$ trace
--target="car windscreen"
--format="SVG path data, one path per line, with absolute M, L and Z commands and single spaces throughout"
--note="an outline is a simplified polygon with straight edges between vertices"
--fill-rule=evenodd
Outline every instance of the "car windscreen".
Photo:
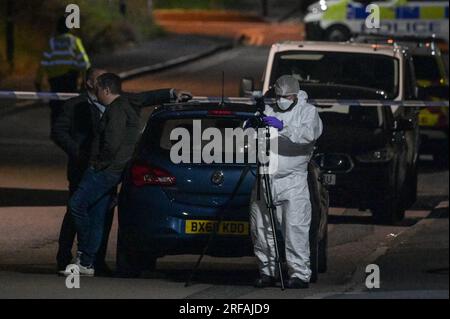
M 382 126 L 383 122 L 383 115 L 381 107 L 369 107 L 353 106 L 337 105 L 326 108 L 318 108 L 319 114 L 325 128 L 328 126 L 351 127 L 374 129 Z
M 238 134 L 243 131 L 244 119 L 236 118 L 192 118 L 183 118 L 153 119 L 148 123 L 144 137 L 144 147 L 153 152 L 155 151 L 168 157 L 173 147 L 179 143 L 185 142 L 186 148 L 189 153 L 190 162 L 194 164 L 193 154 L 195 150 L 204 151 L 208 144 L 212 147 L 211 141 L 215 141 L 214 145 L 222 145 L 218 148 L 215 148 L 213 152 L 220 152 L 223 161 L 231 155 L 234 161 L 239 162 L 238 158 L 246 158 L 249 140 L 251 139 L 250 135 L 239 135 L 240 140 L 231 134 Z M 232 143 L 227 143 L 226 139 L 232 137 Z
M 414 65 L 416 77 L 417 80 L 424 80 L 433 82 L 439 82 L 441 79 L 440 69 L 437 60 L 434 56 L 426 56 L 415 55 L 413 58 Z
M 350 53 L 346 52 L 298 51 L 278 52 L 275 57 L 270 81 L 271 87 L 280 76 L 288 74 L 293 76 L 300 81 L 300 86 L 307 91 L 308 86 L 313 85 L 315 90 L 309 94 L 311 98 L 330 98 L 345 99 L 368 98 L 371 91 L 387 98 L 395 98 L 398 93 L 399 79 L 398 60 L 392 57 L 376 54 Z

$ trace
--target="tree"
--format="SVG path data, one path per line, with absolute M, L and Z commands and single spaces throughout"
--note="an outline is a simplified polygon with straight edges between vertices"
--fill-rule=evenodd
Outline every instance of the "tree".
M 11 69 L 15 68 L 14 67 L 14 46 L 15 48 L 14 39 L 14 1 L 12 0 L 7 0 L 6 3 L 6 23 L 5 32 L 6 38 L 5 36 L 6 42 L 6 54 L 8 63 Z
M 262 12 L 263 17 L 267 17 L 268 15 L 268 0 L 261 0 Z

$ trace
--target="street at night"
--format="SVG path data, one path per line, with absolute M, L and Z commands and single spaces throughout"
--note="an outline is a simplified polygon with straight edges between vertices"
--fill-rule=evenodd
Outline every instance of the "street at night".
M 358 196 L 349 190 L 337 194 L 341 175 L 326 167 L 323 161 L 317 163 L 323 174 L 335 177 L 325 185 L 331 199 L 328 211 L 327 238 L 327 270 L 318 274 L 317 282 L 311 282 L 308 289 L 280 289 L 279 284 L 261 289 L 253 285 L 259 273 L 256 256 L 205 256 L 188 287 L 184 287 L 200 255 L 182 249 L 186 243 L 179 241 L 180 253 L 157 258 L 155 269 L 145 269 L 136 276 L 125 276 L 115 273 L 118 246 L 119 210 L 126 210 L 129 217 L 132 204 L 120 202 L 116 207 L 105 262 L 113 272 L 109 275 L 80 278 L 80 289 L 68 289 L 66 277 L 57 274 L 56 257 L 61 226 L 70 196 L 66 171 L 67 155 L 51 138 L 50 108 L 46 99 L 23 99 L 4 96 L 0 98 L 0 298 L 5 299 L 55 299 L 228 299 L 448 299 L 449 227 L 449 185 L 448 146 L 438 149 L 445 161 L 438 161 L 437 153 L 417 151 L 417 198 L 410 192 L 402 193 L 401 202 L 414 202 L 405 208 L 403 217 L 380 220 L 373 216 L 375 208 L 388 206 L 371 206 L 369 199 L 356 204 L 352 200 L 379 196 L 371 187 L 372 179 L 357 182 L 368 186 Z M 254 90 L 266 90 L 267 72 L 281 72 L 285 62 L 305 56 L 305 74 L 311 61 L 316 61 L 323 49 L 311 42 L 304 42 L 304 14 L 281 7 L 276 10 L 269 6 L 269 17 L 262 20 L 212 21 L 182 24 L 184 20 L 170 21 L 170 14 L 156 10 L 155 14 L 167 34 L 133 47 L 116 48 L 113 54 L 101 52 L 91 56 L 91 64 L 122 75 L 123 92 L 139 92 L 167 88 L 190 92 L 194 98 L 183 107 L 195 112 L 195 97 L 238 97 L 242 94 L 241 78 L 254 78 Z M 327 154 L 327 146 L 335 154 L 344 154 L 350 147 L 341 150 L 329 140 L 335 128 L 331 129 L 330 114 L 342 115 L 344 111 L 334 111 L 338 103 L 328 106 L 329 100 L 338 101 L 333 95 L 337 85 L 329 80 L 327 89 L 308 75 L 307 80 L 300 80 L 300 89 L 311 90 L 312 101 L 317 101 L 324 132 L 317 142 L 316 154 Z M 376 98 L 371 88 L 364 91 L 361 84 L 348 91 L 346 82 L 336 96 L 344 96 L 342 100 L 378 100 L 385 102 L 415 100 L 409 97 L 384 96 Z M 7 77 L 5 73 L 0 91 L 34 91 L 33 82 L 14 75 Z M 292 47 L 270 54 L 274 47 L 270 44 L 284 40 L 303 41 L 293 43 L 302 50 L 293 55 Z M 142 109 L 140 116 L 141 129 L 156 110 L 160 112 L 166 106 L 151 105 Z M 189 190 L 193 207 L 204 207 L 205 191 Z M 137 195 L 138 189 L 123 182 L 122 191 L 128 196 L 136 196 L 136 211 L 144 200 Z M 380 270 L 376 288 L 368 286 L 369 267 L 374 265 Z M 366 42 L 347 44 L 360 53 L 372 50 Z M 346 48 L 338 48 L 335 61 L 344 61 L 344 54 L 350 54 Z M 279 62 L 271 69 L 266 68 L 269 61 L 284 53 Z M 185 174 L 177 170 L 174 174 L 181 188 Z M 188 198 L 176 193 L 171 201 L 189 202 Z M 446 101 L 446 138 L 448 143 L 448 93 Z M 411 182 L 411 171 L 406 170 L 405 185 Z M 377 42 L 381 50 L 391 51 L 389 46 Z M 271 35 L 267 35 L 267 27 L 279 31 Z M 176 186 L 170 186 L 167 196 L 175 192 Z M 328 72 L 330 77 L 337 72 L 338 66 Z M 353 133 L 361 135 L 351 144 L 363 139 L 364 133 Z M 448 53 L 443 49 L 443 60 L 448 61 Z M 374 164 L 367 161 L 359 170 Z M 422 146 L 431 141 L 421 137 Z M 424 126 L 416 127 L 420 135 Z M 448 86 L 448 75 L 442 81 Z M 212 202 L 223 195 L 216 194 Z M 229 178 L 224 167 L 225 181 Z M 240 37 L 238 30 L 246 30 Z M 147 128 L 143 136 L 152 131 Z M 335 131 L 350 134 L 347 130 Z M 201 216 L 207 220 L 216 218 Z M 390 74 L 387 69 L 380 72 Z

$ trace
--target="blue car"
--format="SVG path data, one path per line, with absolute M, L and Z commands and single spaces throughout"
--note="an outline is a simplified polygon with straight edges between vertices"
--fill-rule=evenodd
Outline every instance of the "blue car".
M 230 198 L 243 171 L 249 164 L 219 164 L 193 163 L 194 159 L 191 153 L 190 163 L 173 163 L 170 156 L 171 147 L 177 142 L 170 139 L 171 131 L 176 128 L 183 128 L 194 134 L 193 124 L 195 120 L 200 121 L 202 131 L 213 126 L 224 133 L 225 128 L 235 128 L 243 126 L 244 121 L 254 116 L 256 109 L 253 105 L 235 103 L 223 104 L 191 101 L 183 104 L 168 104 L 155 109 L 149 119 L 136 149 L 135 155 L 125 173 L 119 200 L 119 228 L 117 254 L 117 270 L 122 275 L 137 276 L 144 270 L 151 270 L 155 268 L 157 258 L 167 255 L 184 254 L 201 254 L 213 230 L 217 234 L 212 241 L 206 254 L 211 256 L 226 257 L 253 256 L 253 247 L 250 236 L 249 209 L 251 191 L 255 182 L 256 166 L 252 165 L 233 199 Z M 311 258 L 314 282 L 317 278 L 317 273 L 326 271 L 328 196 L 326 189 L 322 186 L 319 168 L 311 162 L 309 171 L 310 190 L 313 207 L 313 218 L 311 230 Z M 219 227 L 217 221 L 221 213 L 223 217 Z

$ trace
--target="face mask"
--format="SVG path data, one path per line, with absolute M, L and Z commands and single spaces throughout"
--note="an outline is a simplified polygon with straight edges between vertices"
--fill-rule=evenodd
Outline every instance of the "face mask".
M 288 110 L 294 103 L 295 105 L 295 100 L 294 102 L 288 99 L 284 98 L 281 98 L 277 100 L 277 104 L 280 109 L 284 111 Z

